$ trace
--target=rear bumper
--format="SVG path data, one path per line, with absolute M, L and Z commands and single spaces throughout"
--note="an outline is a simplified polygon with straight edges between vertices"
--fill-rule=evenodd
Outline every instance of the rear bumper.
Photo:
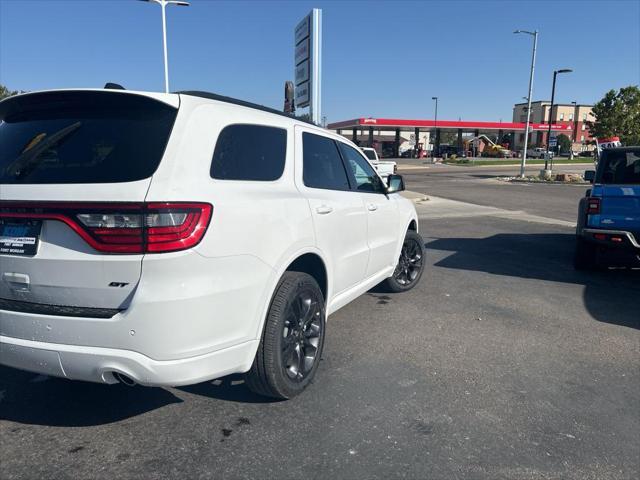
M 590 228 L 583 228 L 580 235 L 583 240 L 597 246 L 597 260 L 601 263 L 606 262 L 613 266 L 623 266 L 640 267 L 640 245 L 639 240 L 631 232 L 620 230 L 614 230 Z
M 609 246 L 614 246 L 624 248 L 636 249 L 640 251 L 640 239 L 636 239 L 632 233 L 627 231 L 589 228 L 584 228 L 582 231 L 582 236 L 587 240 L 592 242 Z M 599 239 L 594 236 L 600 234 L 608 237 L 605 239 Z M 619 238 L 622 240 L 618 242 L 613 242 L 610 238 Z
M 41 374 L 79 380 L 111 384 L 117 382 L 113 373 L 118 373 L 128 376 L 137 383 L 148 386 L 176 386 L 193 384 L 234 373 L 247 372 L 251 366 L 257 347 L 257 340 L 247 342 L 208 354 L 178 360 L 158 361 L 133 351 L 96 347 L 57 344 L 0 336 L 0 364 Z

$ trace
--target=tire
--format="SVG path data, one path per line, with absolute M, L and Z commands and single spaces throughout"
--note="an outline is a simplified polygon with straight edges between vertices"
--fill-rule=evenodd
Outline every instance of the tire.
M 405 237 L 398 263 L 391 277 L 387 278 L 382 284 L 384 289 L 393 293 L 405 292 L 413 288 L 420 280 L 424 270 L 424 264 L 426 253 L 423 239 L 416 231 L 408 230 Z
M 257 394 L 279 399 L 289 399 L 299 394 L 313 381 L 322 353 L 324 341 L 326 319 L 324 297 L 315 279 L 306 273 L 298 272 L 285 272 L 277 287 L 269 308 L 261 340 L 252 367 L 245 375 L 245 382 L 250 389 Z
M 580 237 L 576 237 L 576 244 L 574 256 L 574 268 L 577 270 L 592 270 L 596 268 L 596 250 L 595 246 L 587 242 Z

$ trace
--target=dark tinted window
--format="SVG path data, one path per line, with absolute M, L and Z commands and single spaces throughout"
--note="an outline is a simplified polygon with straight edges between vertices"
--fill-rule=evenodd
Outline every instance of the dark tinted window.
M 303 180 L 305 185 L 312 188 L 317 188 L 337 190 L 349 190 L 350 188 L 346 172 L 335 142 L 331 139 L 321 136 L 307 133 L 303 133 Z
M 600 161 L 597 182 L 605 184 L 640 184 L 640 150 L 604 150 Z
M 216 146 L 211 167 L 211 176 L 216 179 L 233 180 L 272 181 L 280 178 L 284 170 L 286 155 L 286 130 L 279 128 L 258 125 L 238 124 L 225 127 L 220 133 Z
M 49 92 L 10 98 L 0 104 L 0 183 L 48 184 L 53 183 L 110 183 L 140 180 L 152 176 L 161 161 L 177 112 L 175 108 L 144 96 L 111 92 Z
M 356 187 L 358 191 L 384 193 L 385 189 L 380 179 L 373 168 L 357 150 L 339 141 L 340 148 L 344 158 L 351 170 Z
M 363 152 L 369 160 L 377 161 L 376 160 L 376 156 L 373 150 L 363 150 Z

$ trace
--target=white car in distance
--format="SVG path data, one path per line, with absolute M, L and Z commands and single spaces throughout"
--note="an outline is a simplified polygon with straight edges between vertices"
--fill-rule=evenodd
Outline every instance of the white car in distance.
M 397 163 L 393 161 L 383 161 L 379 159 L 377 152 L 374 148 L 365 147 L 361 147 L 362 151 L 376 170 L 379 175 L 386 181 L 388 176 L 397 173 Z
M 391 292 L 402 292 L 418 284 L 424 268 L 424 248 L 413 203 L 398 194 L 404 187 L 401 175 L 391 175 L 387 187 L 358 148 L 343 137 L 272 110 L 249 103 L 202 92 L 158 93 L 92 89 L 36 92 L 11 97 L 0 102 L 0 354 L 0 364 L 29 371 L 83 381 L 168 386 L 192 384 L 235 373 L 244 373 L 250 389 L 270 397 L 289 398 L 303 391 L 315 375 L 323 349 L 327 317 L 382 281 Z

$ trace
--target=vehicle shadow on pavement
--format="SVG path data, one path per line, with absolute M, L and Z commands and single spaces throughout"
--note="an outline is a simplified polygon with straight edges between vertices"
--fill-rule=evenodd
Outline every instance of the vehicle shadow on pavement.
M 575 244 L 575 234 L 509 234 L 505 233 L 483 238 L 439 238 L 426 243 L 426 249 L 456 252 L 434 264 L 439 267 L 485 272 L 498 275 L 584 285 L 583 301 L 588 312 L 598 321 L 613 324 L 640 329 L 640 313 L 636 299 L 640 296 L 640 271 L 622 270 L 576 271 L 573 267 L 573 256 Z
M 272 403 L 282 401 L 280 400 L 261 396 L 252 392 L 245 384 L 242 375 L 231 375 L 215 380 L 187 386 L 179 387 L 176 389 L 189 393 L 215 399 L 233 402 L 244 403 Z
M 140 415 L 182 401 L 165 388 L 129 387 L 123 385 L 108 385 L 47 377 L 6 367 L 0 366 L 0 419 L 23 424 L 72 427 L 104 425 Z

